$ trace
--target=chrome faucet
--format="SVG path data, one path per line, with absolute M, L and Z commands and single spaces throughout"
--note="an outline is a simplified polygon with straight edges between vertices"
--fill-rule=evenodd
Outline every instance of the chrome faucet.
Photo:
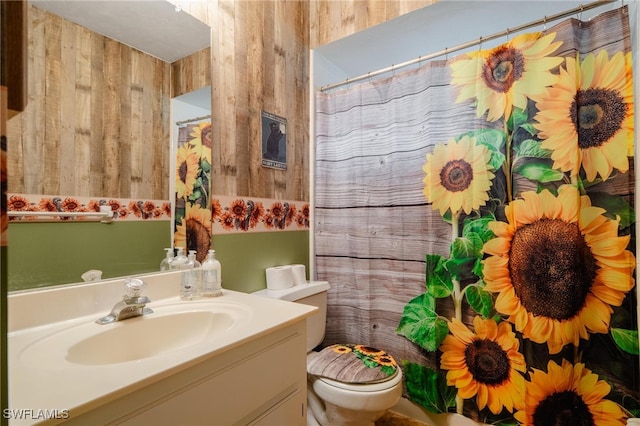
M 126 293 L 123 297 L 123 300 L 116 303 L 109 314 L 95 321 L 97 324 L 106 324 L 152 313 L 153 311 L 145 305 L 151 301 L 147 296 L 141 296 L 142 291 L 146 285 L 141 279 L 135 278 L 130 278 L 125 281 Z

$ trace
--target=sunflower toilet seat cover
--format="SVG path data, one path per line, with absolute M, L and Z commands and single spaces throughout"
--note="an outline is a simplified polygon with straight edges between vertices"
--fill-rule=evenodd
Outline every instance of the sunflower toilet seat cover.
M 378 383 L 389 380 L 397 374 L 398 366 L 392 356 L 385 351 L 363 345 L 341 344 L 334 344 L 323 349 L 310 359 L 307 366 L 308 373 L 345 383 L 360 384 Z

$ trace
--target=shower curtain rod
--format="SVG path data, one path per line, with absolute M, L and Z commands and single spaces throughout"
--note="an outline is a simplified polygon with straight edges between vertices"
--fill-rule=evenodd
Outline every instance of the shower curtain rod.
M 203 120 L 209 118 L 211 118 L 211 115 L 204 115 L 206 116 L 197 117 L 180 121 L 176 121 L 176 125 L 180 125 L 184 124 L 198 121 Z
M 619 0 L 599 0 L 594 2 L 561 12 L 512 28 L 508 28 L 504 31 L 497 33 L 455 46 L 451 48 L 448 48 L 398 64 L 394 65 L 352 78 L 348 78 L 342 81 L 323 86 L 319 89 L 322 92 L 342 86 L 351 83 L 403 68 L 420 62 L 467 48 L 498 38 L 506 36 L 533 27 L 560 19 L 578 13 L 618 1 Z

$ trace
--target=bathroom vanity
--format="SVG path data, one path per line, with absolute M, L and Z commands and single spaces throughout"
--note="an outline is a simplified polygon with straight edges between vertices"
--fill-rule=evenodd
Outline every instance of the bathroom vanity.
M 117 280 L 9 295 L 9 425 L 39 424 L 164 425 L 306 425 L 306 320 L 317 308 L 225 290 L 222 297 L 183 302 L 177 297 L 179 273 L 171 272 L 144 277 L 153 313 L 105 325 L 96 324 L 95 320 L 105 315 L 122 296 L 123 280 Z

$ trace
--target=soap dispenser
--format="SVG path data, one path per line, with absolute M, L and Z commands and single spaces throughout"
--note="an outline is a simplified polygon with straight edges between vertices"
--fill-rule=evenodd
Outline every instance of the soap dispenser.
M 165 258 L 161 260 L 160 266 L 160 270 L 163 271 L 167 271 L 173 269 L 172 264 L 175 258 L 174 253 L 172 248 L 165 248 L 166 254 Z
M 202 296 L 207 297 L 216 297 L 222 295 L 221 282 L 221 264 L 215 257 L 215 250 L 210 249 L 208 252 L 206 260 L 202 264 L 203 281 L 202 290 Z
M 200 293 L 201 275 L 202 271 L 200 262 L 196 258 L 196 250 L 190 250 L 187 259 L 186 263 L 181 264 L 180 269 L 183 270 L 181 281 L 181 287 L 180 298 L 188 300 L 198 298 Z
M 176 247 L 177 253 L 172 263 L 171 262 L 172 269 L 182 269 L 182 265 L 186 263 L 187 263 L 187 257 L 184 253 L 184 251 L 183 247 Z

